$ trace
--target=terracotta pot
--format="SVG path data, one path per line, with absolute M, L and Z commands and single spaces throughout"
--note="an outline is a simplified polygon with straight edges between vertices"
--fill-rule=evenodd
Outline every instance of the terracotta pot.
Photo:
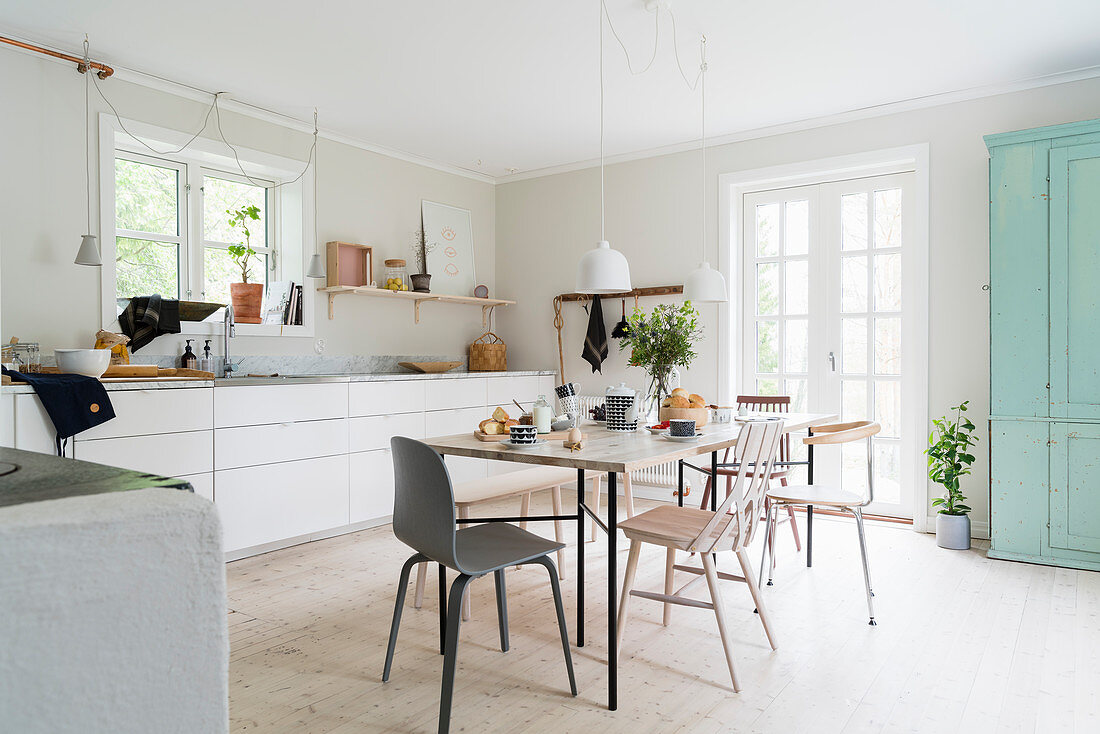
M 231 300 L 234 312 L 234 318 L 237 323 L 253 323 L 258 324 L 262 322 L 261 316 L 263 289 L 263 284 L 255 283 L 230 283 Z
M 413 274 L 410 276 L 414 292 L 430 292 L 430 284 L 431 274 Z

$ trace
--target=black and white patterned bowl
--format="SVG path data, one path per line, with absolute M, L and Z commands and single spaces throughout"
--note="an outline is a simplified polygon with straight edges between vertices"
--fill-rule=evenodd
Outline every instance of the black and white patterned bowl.
M 690 437 L 696 435 L 696 421 L 693 419 L 670 419 L 669 424 L 669 435 L 675 437 Z
M 518 444 L 533 444 L 537 439 L 537 427 L 533 425 L 517 425 L 509 427 L 509 435 L 512 442 Z

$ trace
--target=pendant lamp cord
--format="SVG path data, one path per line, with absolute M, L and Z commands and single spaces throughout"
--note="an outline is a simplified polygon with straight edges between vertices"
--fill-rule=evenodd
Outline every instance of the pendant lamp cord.
M 313 172 L 313 208 L 315 233 L 314 254 L 319 255 L 318 247 L 319 243 L 319 219 L 317 209 L 317 204 L 318 200 L 317 193 L 318 179 L 317 169 L 319 156 L 317 149 L 318 125 L 318 111 L 315 106 L 313 115 L 314 119 L 313 145 L 311 149 L 311 153 Z
M 92 76 L 90 64 L 90 52 L 89 41 L 86 34 L 83 44 L 84 51 L 83 70 L 85 77 L 85 123 L 84 127 L 85 157 L 85 179 L 87 199 L 86 209 L 87 219 L 87 234 L 91 234 L 91 214 L 92 200 L 90 176 L 90 154 L 89 133 L 90 127 L 89 123 L 90 109 L 90 77 Z
M 600 88 L 600 176 L 601 198 L 601 241 L 606 240 L 605 227 L 605 214 L 604 191 L 605 186 L 604 175 L 604 97 L 604 42 L 603 21 L 605 9 L 603 0 L 600 0 L 599 35 L 599 66 Z
M 702 209 L 701 232 L 702 262 L 706 262 L 706 201 L 707 197 L 706 186 L 706 132 L 705 75 L 707 70 L 706 53 L 706 38 L 703 34 L 700 43 L 700 50 L 701 60 L 699 81 L 701 92 L 701 139 L 702 183 Z

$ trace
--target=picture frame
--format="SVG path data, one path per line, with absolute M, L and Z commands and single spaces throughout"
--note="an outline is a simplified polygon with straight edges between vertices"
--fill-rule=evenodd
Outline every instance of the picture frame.
M 422 199 L 422 225 L 426 243 L 437 244 L 427 255 L 426 265 L 429 273 L 433 276 L 431 286 L 434 293 L 461 296 L 473 296 L 477 282 L 475 270 L 474 245 L 472 226 L 472 215 L 470 210 Z

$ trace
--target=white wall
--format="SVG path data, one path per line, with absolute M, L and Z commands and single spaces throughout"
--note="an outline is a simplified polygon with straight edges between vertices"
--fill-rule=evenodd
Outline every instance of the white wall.
M 0 50 L 0 172 L 0 293 L 3 316 L 0 332 L 5 340 L 14 335 L 52 347 L 91 346 L 94 333 L 101 327 L 99 269 L 72 265 L 79 239 L 86 230 L 83 139 L 84 77 L 71 66 L 5 48 Z M 471 209 L 476 247 L 475 265 L 479 280 L 494 290 L 494 185 L 420 166 L 322 138 L 319 144 L 318 214 L 320 241 L 337 240 L 375 244 L 375 272 L 378 277 L 385 257 L 409 258 L 412 233 L 419 228 L 421 198 Z M 460 354 L 481 332 L 481 310 L 425 306 L 421 324 L 414 325 L 411 304 L 347 297 L 337 300 L 337 319 L 327 320 L 327 301 L 316 293 L 317 335 L 327 341 L 327 354 Z M 110 78 L 100 85 L 123 117 L 192 133 L 200 126 L 207 104 Z M 222 112 L 225 136 L 236 145 L 306 161 L 311 136 L 254 118 Z M 236 337 L 236 354 L 313 354 L 313 338 Z M 143 350 L 143 354 L 179 354 L 182 337 L 163 337 Z M 92 89 L 93 120 L 108 110 Z M 93 146 L 92 180 L 98 182 L 96 154 Z M 302 106 L 299 117 L 309 118 L 313 109 Z M 97 222 L 98 198 L 93 199 L 93 222 Z
M 988 471 L 984 417 L 988 415 L 988 299 L 982 287 L 988 280 L 988 170 L 984 134 L 1100 117 L 1100 80 L 1093 79 L 729 144 L 708 150 L 708 260 L 716 262 L 718 234 L 717 183 L 720 174 L 921 143 L 930 144 L 930 198 L 929 247 L 930 317 L 929 411 L 934 417 L 961 400 L 969 399 L 981 430 L 979 460 L 965 488 L 972 501 L 976 531 L 986 531 L 988 519 Z M 510 365 L 520 368 L 558 362 L 551 299 L 557 293 L 573 290 L 574 268 L 579 257 L 599 239 L 599 170 L 587 169 L 497 186 L 497 279 L 503 295 L 520 297 L 520 303 L 499 319 L 509 339 Z M 697 150 L 613 165 L 606 170 L 608 240 L 628 257 L 635 287 L 680 283 L 699 260 L 699 155 Z M 587 319 L 577 303 L 564 305 L 567 378 L 579 380 L 587 393 L 623 379 L 639 387 L 644 381 L 639 368 L 625 369 L 625 357 L 613 349 L 602 376 L 594 375 L 580 357 Z M 711 399 L 718 390 L 717 305 L 700 306 L 708 337 L 699 347 L 700 358 L 683 379 L 684 386 Z M 620 311 L 617 303 L 604 305 L 609 331 Z

